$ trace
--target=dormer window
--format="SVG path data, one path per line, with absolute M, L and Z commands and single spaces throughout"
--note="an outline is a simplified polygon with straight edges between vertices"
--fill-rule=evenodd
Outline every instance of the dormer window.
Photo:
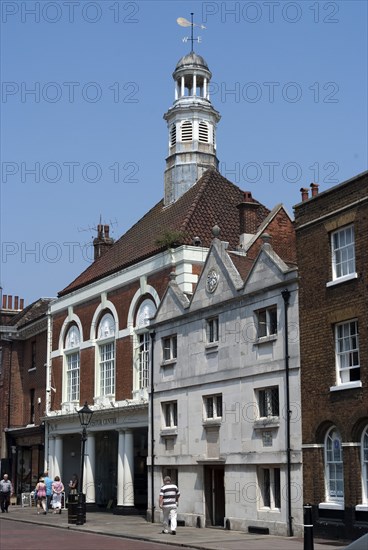
M 181 141 L 184 142 L 188 142 L 192 141 L 193 131 L 192 124 L 193 123 L 189 121 L 185 121 L 182 123 L 181 130 Z
M 209 131 L 208 124 L 205 122 L 199 122 L 199 141 L 203 143 L 208 143 L 209 141 Z

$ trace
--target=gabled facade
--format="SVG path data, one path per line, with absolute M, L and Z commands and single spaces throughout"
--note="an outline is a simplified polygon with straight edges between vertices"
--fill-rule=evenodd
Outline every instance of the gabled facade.
M 46 404 L 46 377 L 47 339 L 47 312 L 51 299 L 40 299 L 24 308 L 23 301 L 11 296 L 4 296 L 1 313 L 0 333 L 1 337 L 0 348 L 1 353 L 0 392 L 1 413 L 0 418 L 1 441 L 0 445 L 1 475 L 7 473 L 12 481 L 15 493 L 20 500 L 21 492 L 28 492 L 33 489 L 44 466 L 44 429 L 43 420 Z
M 271 247 L 269 234 L 258 241 L 258 254 L 252 259 L 238 252 L 228 251 L 228 245 L 215 237 L 193 295 L 189 298 L 181 290 L 175 279 L 171 281 L 150 327 L 154 334 L 152 409 L 150 423 L 151 455 L 149 459 L 150 471 L 153 475 L 153 501 L 157 494 L 164 475 L 168 474 L 178 483 L 181 493 L 179 519 L 192 526 L 218 526 L 234 529 L 283 535 L 302 534 L 302 496 L 300 382 L 298 329 L 298 287 L 296 266 L 285 263 Z M 159 510 L 154 511 L 155 520 L 159 522 Z
M 304 500 L 313 506 L 315 531 L 320 535 L 345 539 L 356 538 L 368 530 L 368 278 L 368 171 L 319 194 L 317 184 L 312 184 L 312 196 L 308 199 L 308 189 L 303 190 L 304 201 L 295 206 L 298 264 L 301 279 L 300 292 L 300 332 L 303 448 Z

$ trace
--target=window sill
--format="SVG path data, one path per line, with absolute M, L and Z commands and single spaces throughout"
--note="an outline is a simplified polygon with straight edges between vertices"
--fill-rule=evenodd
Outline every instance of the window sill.
M 356 272 L 351 274 L 350 274 L 333 280 L 326 283 L 326 287 L 330 287 L 333 286 L 358 278 L 358 274 Z
M 170 437 L 177 436 L 178 434 L 177 426 L 172 428 L 165 428 L 161 429 L 160 436 L 164 438 L 166 437 Z
M 256 345 L 260 345 L 264 343 L 268 343 L 277 340 L 277 334 L 271 334 L 273 335 L 264 336 L 256 339 L 255 344 Z
M 31 367 L 33 368 L 28 369 L 28 372 L 35 372 L 36 371 L 36 367 Z
M 279 428 L 280 426 L 280 421 L 279 417 L 272 417 L 268 418 L 264 417 L 266 418 L 255 420 L 254 423 L 254 429 L 266 429 Z
M 177 362 L 177 358 L 173 358 L 173 359 L 163 361 L 160 366 L 163 368 L 172 366 L 176 364 Z
M 202 423 L 203 426 L 206 430 L 206 428 L 217 427 L 219 428 L 221 426 L 222 422 L 222 418 L 220 416 L 219 418 L 209 419 L 205 419 Z
M 280 513 L 280 509 L 278 508 L 273 508 L 265 506 L 258 509 L 258 512 L 263 513 Z
M 318 507 L 321 509 L 340 510 L 345 510 L 344 503 L 330 502 L 321 502 L 323 503 L 319 503 Z
M 218 351 L 218 342 L 212 342 L 214 343 L 210 343 L 206 344 L 205 348 L 205 352 L 206 354 L 210 353 L 214 353 Z
M 364 504 L 356 505 L 355 508 L 356 511 L 367 512 L 368 510 L 368 503 L 366 504 Z
M 360 381 L 356 381 L 352 382 L 346 383 L 339 385 L 330 387 L 330 391 L 332 392 L 345 390 L 350 389 L 361 388 L 362 386 L 362 382 Z

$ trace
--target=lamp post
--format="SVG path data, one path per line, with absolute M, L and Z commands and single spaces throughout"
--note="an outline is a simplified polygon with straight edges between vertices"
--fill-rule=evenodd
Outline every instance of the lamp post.
M 85 496 L 83 493 L 83 486 L 84 464 L 85 447 L 85 443 L 87 439 L 87 432 L 86 430 L 91 420 L 93 413 L 94 412 L 88 408 L 87 400 L 84 405 L 78 412 L 79 420 L 82 428 L 81 449 L 80 475 L 79 479 L 78 498 L 77 512 L 76 525 L 83 525 L 85 522 Z

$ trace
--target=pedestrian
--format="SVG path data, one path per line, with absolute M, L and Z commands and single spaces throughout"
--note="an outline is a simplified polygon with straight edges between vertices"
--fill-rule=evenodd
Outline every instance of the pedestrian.
M 179 489 L 176 485 L 171 482 L 171 478 L 167 475 L 164 479 L 164 484 L 161 488 L 159 496 L 159 506 L 163 511 L 163 528 L 162 532 L 166 534 L 169 532 L 169 518 L 170 520 L 170 529 L 172 535 L 176 535 L 177 521 L 177 508 L 180 495 Z
M 52 485 L 53 481 L 49 476 L 48 471 L 45 471 L 43 475 L 45 486 L 46 484 L 46 512 L 49 512 L 51 507 L 51 501 L 53 493 L 52 489 Z
M 38 516 L 40 513 L 41 508 L 46 516 L 47 513 L 46 504 L 46 485 L 45 485 L 43 476 L 40 476 L 39 480 L 36 486 L 37 496 L 37 512 Z
M 73 474 L 72 478 L 69 482 L 69 489 L 68 502 L 75 502 L 76 500 L 76 496 L 78 492 L 78 478 L 77 474 Z
M 8 474 L 5 473 L 2 480 L 0 482 L 0 501 L 1 509 L 2 513 L 8 513 L 8 509 L 10 502 L 10 498 L 13 493 L 13 489 L 12 484 L 8 477 Z
M 62 482 L 61 481 L 59 476 L 55 476 L 54 482 L 52 484 L 53 497 L 52 498 L 52 506 L 54 510 L 54 513 L 57 513 L 57 510 L 59 510 L 59 514 L 61 514 L 62 502 L 61 503 L 62 495 L 63 491 L 64 493 L 64 486 Z

